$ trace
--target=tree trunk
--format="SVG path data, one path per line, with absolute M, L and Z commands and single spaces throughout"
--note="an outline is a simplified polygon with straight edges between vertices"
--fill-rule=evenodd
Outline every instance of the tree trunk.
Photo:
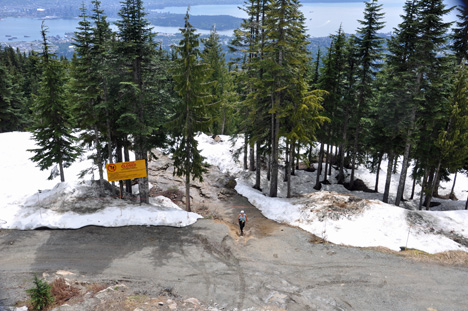
M 330 149 L 330 157 L 328 171 L 328 176 L 331 176 L 332 172 L 332 167 L 333 161 L 335 157 L 336 151 L 336 147 L 335 150 L 335 154 L 333 151 L 333 146 L 331 146 Z
M 296 158 L 296 149 L 295 143 L 292 143 L 291 146 L 291 175 L 294 176 L 295 176 L 296 164 L 298 162 Z
M 432 167 L 430 175 L 431 177 L 429 184 L 429 190 L 431 190 L 427 193 L 425 203 L 426 210 L 429 210 L 430 208 L 430 204 L 432 200 L 433 194 L 435 190 L 435 187 L 437 183 L 441 162 L 441 160 L 439 160 L 438 164 L 437 169 L 433 168 Z
M 93 126 L 94 130 L 94 141 L 96 148 L 96 163 L 98 167 L 99 177 L 99 185 L 102 189 L 103 185 L 103 178 L 104 180 L 103 173 L 103 165 L 101 147 L 99 140 L 99 130 L 98 130 L 96 125 Z
M 324 145 L 322 141 L 319 153 L 319 157 L 317 166 L 316 177 L 316 183 L 314 187 L 315 190 L 320 190 L 321 188 L 320 177 L 322 169 L 323 156 L 324 152 Z
M 190 191 L 190 174 L 186 174 L 185 179 L 185 188 L 186 204 L 186 208 L 187 212 L 191 212 L 191 202 Z
M 323 182 L 326 182 L 328 178 L 328 166 L 330 155 L 330 148 L 329 144 L 327 144 L 326 153 L 326 157 L 324 173 Z
M 449 197 L 450 199 L 454 200 L 454 190 L 457 178 L 458 170 L 455 174 L 453 183 Z
M 276 118 L 276 114 L 272 114 L 272 142 L 271 165 L 271 169 L 270 192 L 270 197 L 277 197 L 278 177 L 278 171 L 279 167 L 278 162 L 278 154 L 279 150 L 278 146 L 279 140 L 279 122 Z
M 65 182 L 64 170 L 63 166 L 63 162 L 60 160 L 58 164 L 59 164 L 59 169 L 61 182 Z
M 288 171 L 290 168 L 290 162 L 289 153 L 290 145 L 287 141 L 286 143 L 285 156 L 285 164 L 284 173 L 284 177 L 283 181 L 286 182 L 288 181 L 289 176 L 290 172 Z
M 410 200 L 413 200 L 414 198 L 415 188 L 417 180 L 417 179 L 413 177 L 413 182 L 412 191 L 411 193 Z M 417 161 L 415 165 L 414 171 L 415 173 L 418 168 L 419 162 Z
M 390 186 L 391 184 L 392 170 L 394 158 L 394 154 L 392 151 L 388 153 L 388 159 L 387 170 L 385 187 L 383 197 L 383 202 L 388 203 Z
M 378 192 L 379 181 L 380 171 L 381 164 L 383 155 L 383 153 L 380 153 L 379 156 L 377 169 L 376 178 L 375 186 L 374 191 L 377 192 Z
M 255 171 L 255 154 L 254 145 L 252 144 L 251 143 L 249 138 L 249 150 L 250 148 L 249 157 L 249 170 L 251 171 Z
M 149 204 L 149 186 L 148 177 L 138 178 L 139 194 L 140 200 L 140 204 Z M 148 175 L 148 162 L 146 152 L 140 150 L 139 155 L 139 160 L 145 160 L 146 171 L 146 175 Z
M 132 194 L 132 182 L 130 179 L 125 181 L 125 190 L 128 194 Z M 123 147 L 124 153 L 124 158 L 126 162 L 130 161 L 130 157 L 128 148 L 128 144 L 127 144 Z
M 106 128 L 107 144 L 108 158 L 109 164 L 115 162 L 113 161 L 112 146 L 112 138 L 111 131 L 110 118 L 109 113 L 107 107 L 106 109 L 106 114 L 107 118 L 106 123 Z M 113 181 L 112 180 L 112 184 L 113 188 L 115 186 L 115 182 Z
M 117 148 L 116 152 L 117 158 L 117 162 L 122 162 L 122 144 L 119 140 L 117 143 Z M 121 180 L 119 180 L 119 188 L 120 198 L 123 199 L 124 190 L 123 181 Z
M 267 158 L 267 180 L 270 181 L 271 179 L 271 155 L 268 155 Z
M 294 148 L 292 142 L 290 145 L 288 159 L 289 157 L 289 160 L 287 164 L 288 168 L 287 170 L 288 174 L 287 181 L 287 198 L 291 198 L 291 172 L 292 164 L 293 150 Z
M 256 157 L 256 181 L 254 187 L 256 189 L 261 191 L 261 155 L 259 151 L 260 151 L 261 145 L 260 141 L 257 141 L 256 144 L 256 150 L 257 148 Z
M 413 200 L 414 198 L 415 189 L 417 180 L 416 178 L 413 178 L 412 192 L 411 193 L 410 200 Z
M 404 192 L 407 173 L 407 171 L 409 163 L 409 156 L 411 148 L 411 144 L 408 139 L 406 144 L 405 146 L 405 150 L 402 165 L 400 176 L 397 193 L 396 196 L 395 201 L 395 205 L 399 207 Z
M 435 181 L 434 190 L 432 196 L 435 197 L 439 197 L 439 191 L 441 179 L 440 171 L 440 167 L 438 170 L 437 179 Z
M 427 181 L 427 171 L 426 171 L 423 178 L 423 181 L 421 189 L 419 204 L 418 209 L 421 210 L 422 210 L 423 202 L 424 195 Z
M 190 142 L 191 138 L 189 134 L 186 140 L 186 160 L 185 167 L 186 171 L 185 180 L 185 186 L 186 206 L 186 210 L 187 212 L 191 212 L 191 206 L 190 185 L 190 173 L 192 169 L 191 168 L 191 153 Z M 191 133 L 191 124 L 187 125 L 188 131 L 186 132 Z
M 300 150 L 301 144 L 299 143 L 297 143 L 297 149 L 295 153 L 296 160 L 295 165 L 296 163 L 296 170 L 299 170 L 300 168 Z M 295 175 L 295 172 L 294 173 Z
M 244 166 L 243 164 L 244 170 L 247 170 L 248 168 L 248 136 L 245 132 L 244 137 L 244 156 L 243 161 L 244 159 Z
M 395 205 L 398 206 L 400 205 L 401 199 L 403 196 L 405 186 L 407 171 L 409 163 L 409 159 L 411 147 L 411 139 L 413 132 L 413 125 L 415 120 L 416 114 L 416 107 L 413 106 L 410 119 L 410 127 L 408 130 L 406 140 L 405 148 L 400 176 L 398 188 L 396 197 L 395 201 Z

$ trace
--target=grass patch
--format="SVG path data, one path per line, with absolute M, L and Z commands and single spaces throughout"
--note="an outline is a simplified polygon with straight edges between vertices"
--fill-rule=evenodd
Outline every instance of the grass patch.
M 401 255 L 419 262 L 425 262 L 436 263 L 455 266 L 468 266 L 468 253 L 461 251 L 448 251 L 434 254 L 430 254 L 419 250 L 410 249 L 400 252 Z
M 448 251 L 439 253 L 431 254 L 420 250 L 414 249 L 406 249 L 402 251 L 396 251 L 383 247 L 370 247 L 364 249 L 369 249 L 388 254 L 392 254 L 410 259 L 417 262 L 432 263 L 454 266 L 463 266 L 468 267 L 468 253 L 463 251 Z
M 52 284 L 51 292 L 53 297 L 54 297 L 54 306 L 60 306 L 68 302 L 73 299 L 81 296 L 81 293 L 79 289 L 68 284 L 66 282 L 64 278 L 57 278 Z

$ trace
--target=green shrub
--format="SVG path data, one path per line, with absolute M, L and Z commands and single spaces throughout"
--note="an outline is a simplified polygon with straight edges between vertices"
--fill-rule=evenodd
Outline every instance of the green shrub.
M 54 299 L 51 294 L 51 286 L 44 280 L 38 278 L 35 274 L 34 277 L 33 284 L 36 286 L 26 291 L 31 298 L 31 303 L 32 307 L 36 310 L 42 310 L 48 306 L 53 303 Z

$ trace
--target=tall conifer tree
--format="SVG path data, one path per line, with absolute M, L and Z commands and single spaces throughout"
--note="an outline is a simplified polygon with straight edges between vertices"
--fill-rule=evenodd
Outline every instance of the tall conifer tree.
M 457 14 L 458 20 L 456 23 L 456 27 L 453 30 L 453 41 L 452 48 L 454 51 L 457 58 L 457 62 L 460 63 L 463 59 L 468 62 L 468 6 L 465 2 L 464 4 L 457 7 L 459 14 Z
M 354 177 L 355 167 L 357 159 L 359 140 L 362 129 L 361 119 L 368 114 L 368 103 L 374 95 L 374 79 L 377 71 L 381 65 L 382 49 L 384 40 L 378 33 L 384 26 L 382 9 L 382 5 L 376 0 L 371 0 L 365 3 L 366 7 L 364 13 L 364 19 L 359 21 L 362 26 L 358 29 L 356 39 L 356 44 L 358 48 L 357 56 L 359 60 L 359 65 L 357 68 L 357 92 L 356 105 L 353 115 L 353 122 L 355 127 L 354 138 L 354 142 L 352 156 L 352 168 L 350 180 L 350 188 L 352 189 L 354 185 Z
M 151 63 L 156 51 L 156 46 L 153 40 L 154 35 L 151 30 L 149 21 L 144 17 L 148 14 L 144 11 L 143 2 L 140 0 L 125 0 L 119 12 L 120 19 L 116 23 L 118 30 L 118 40 L 116 48 L 123 66 L 123 76 L 120 85 L 120 100 L 125 103 L 127 110 L 122 114 L 117 122 L 120 124 L 119 132 L 128 133 L 133 137 L 133 147 L 135 151 L 136 160 L 143 160 L 147 163 L 148 157 L 147 153 L 152 147 L 148 139 L 154 129 L 151 125 L 150 114 L 148 113 L 151 109 L 150 95 L 148 92 L 147 78 L 151 73 Z M 140 202 L 145 203 L 149 203 L 149 188 L 148 177 L 138 179 L 139 190 L 140 194 Z
M 203 166 L 203 159 L 198 148 L 198 143 L 195 137 L 196 133 L 200 131 L 208 131 L 211 123 L 211 116 L 212 112 L 209 105 L 212 101 L 212 97 L 209 93 L 209 89 L 213 84 L 208 82 L 211 71 L 208 65 L 200 61 L 199 36 L 189 21 L 189 10 L 185 17 L 185 26 L 181 30 L 182 34 L 182 38 L 178 46 L 175 47 L 177 55 L 176 63 L 173 72 L 174 87 L 180 99 L 180 101 L 173 118 L 168 125 L 172 131 L 174 136 L 178 139 L 176 148 L 173 156 L 175 169 L 174 174 L 178 176 L 185 176 L 186 198 L 186 207 L 187 211 L 191 211 L 191 200 L 190 191 L 191 179 L 196 179 L 203 180 L 203 174 L 206 170 Z
M 75 138 L 72 134 L 72 120 L 65 96 L 65 92 L 64 88 L 65 82 L 66 72 L 56 55 L 50 51 L 50 46 L 47 40 L 47 28 L 43 22 L 41 31 L 43 42 L 43 50 L 41 56 L 42 80 L 41 78 L 39 93 L 34 102 L 34 116 L 35 120 L 33 128 L 33 136 L 39 148 L 29 150 L 35 153 L 31 159 L 38 164 L 41 170 L 47 169 L 56 164 L 58 166 L 61 182 L 65 182 L 64 168 L 70 166 L 79 154 L 79 150 L 75 145 Z M 55 175 L 54 170 L 48 179 L 52 179 Z

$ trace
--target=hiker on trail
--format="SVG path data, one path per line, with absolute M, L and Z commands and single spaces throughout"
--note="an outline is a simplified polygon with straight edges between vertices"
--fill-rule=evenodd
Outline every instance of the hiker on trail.
M 245 224 L 247 220 L 247 217 L 243 210 L 242 209 L 238 217 L 239 224 L 241 232 L 241 236 L 243 235 L 243 231 Z

